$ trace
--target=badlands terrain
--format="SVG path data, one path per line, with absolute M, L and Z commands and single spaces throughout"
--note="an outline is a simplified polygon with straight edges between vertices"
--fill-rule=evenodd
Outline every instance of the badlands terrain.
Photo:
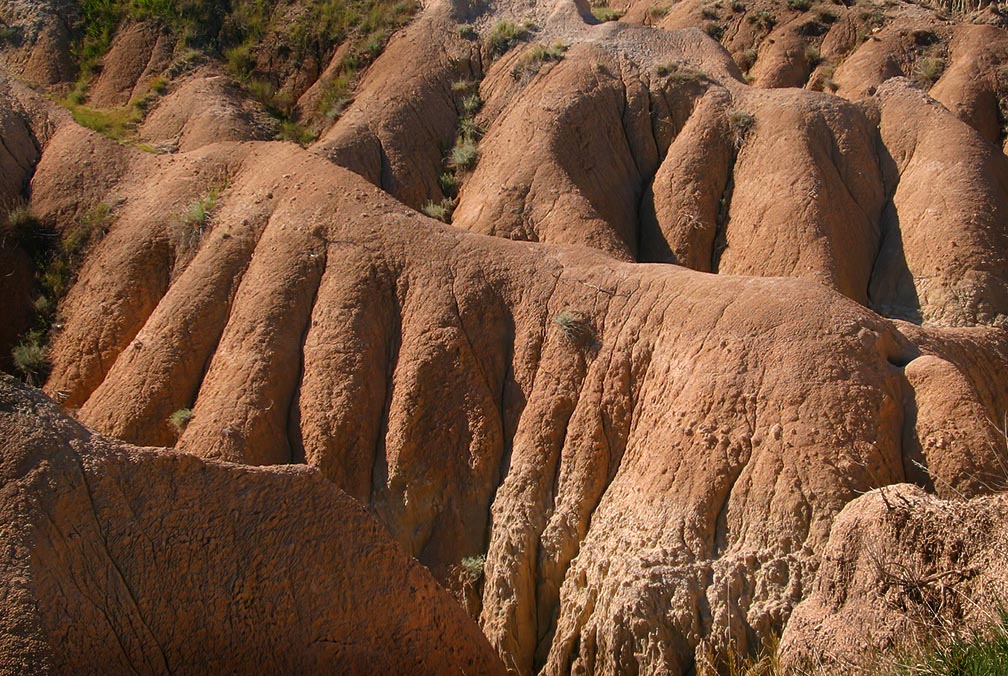
M 974 0 L 678 0 L 427 0 L 0 0 L 0 368 L 0 673 L 722 674 L 748 667 L 767 674 L 885 673 L 888 656 L 996 636 L 1008 589 L 1008 9 Z

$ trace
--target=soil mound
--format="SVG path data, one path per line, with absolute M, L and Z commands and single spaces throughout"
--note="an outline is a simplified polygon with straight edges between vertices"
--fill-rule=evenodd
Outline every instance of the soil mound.
M 0 670 L 65 673 L 110 672 L 312 672 L 337 670 L 346 673 L 501 674 L 501 664 L 473 622 L 421 565 L 407 556 L 364 509 L 314 471 L 302 468 L 262 470 L 205 462 L 188 455 L 156 449 L 139 449 L 97 437 L 69 418 L 41 394 L 0 375 L 0 433 L 3 437 L 1 511 L 4 517 L 2 574 L 6 610 L 0 628 Z
M 876 666 L 879 653 L 971 630 L 982 631 L 1001 622 L 991 608 L 988 599 L 1004 599 L 1008 593 L 1008 558 L 1006 524 L 1008 502 L 1003 494 L 966 501 L 959 499 L 944 502 L 911 485 L 882 488 L 851 502 L 836 518 L 814 593 L 795 610 L 782 639 L 781 656 L 784 664 L 799 668 L 811 665 L 848 669 Z

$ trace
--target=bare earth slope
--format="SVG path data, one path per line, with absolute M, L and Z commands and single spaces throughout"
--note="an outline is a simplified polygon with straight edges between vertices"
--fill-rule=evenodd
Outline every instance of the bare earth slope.
M 107 482 L 142 470 L 152 520 L 170 490 L 191 490 L 204 476 L 208 504 L 269 533 L 219 557 L 290 569 L 290 556 L 269 544 L 304 519 L 307 567 L 357 545 L 326 510 L 373 525 L 345 496 L 357 501 L 443 586 L 455 590 L 508 671 L 519 674 L 694 673 L 703 656 L 830 626 L 842 609 L 824 591 L 846 563 L 831 559 L 867 491 L 905 482 L 944 499 L 982 496 L 1004 489 L 1008 400 L 1008 176 L 1000 109 L 1004 27 L 945 22 L 938 11 L 907 4 L 853 8 L 758 2 L 738 9 L 686 1 L 661 11 L 632 3 L 621 22 L 597 23 L 586 5 L 560 0 L 540 7 L 499 1 L 481 9 L 435 1 L 396 36 L 361 79 L 353 101 L 312 145 L 267 141 L 260 110 L 212 64 L 171 81 L 133 137 L 122 144 L 81 127 L 38 94 L 18 85 L 0 104 L 0 119 L 27 140 L 18 172 L 0 187 L 27 198 L 40 221 L 63 233 L 96 210 L 109 215 L 106 234 L 92 244 L 53 324 L 45 392 L 91 429 L 132 445 L 173 446 L 184 454 L 124 451 L 111 442 L 96 442 Z M 145 66 L 103 75 L 91 89 L 115 102 L 134 94 L 158 56 L 158 32 L 130 27 L 117 44 L 140 46 Z M 456 629 L 441 589 L 425 577 L 431 601 L 415 612 L 445 614 L 432 634 L 455 640 L 430 658 L 483 660 L 483 639 Z M 320 609 L 346 607 L 340 596 L 376 583 L 360 578 L 311 599 Z M 508 44 L 494 43 L 504 19 L 536 23 Z M 290 627 L 262 628 L 264 644 L 301 632 L 302 618 Z M 900 487 L 924 515 L 936 499 Z M 449 158 L 468 141 L 477 154 L 466 166 Z M 308 465 L 318 470 L 244 469 L 220 461 L 260 466 Z M 127 509 L 110 506 L 109 523 L 125 523 Z M 438 203 L 448 224 L 421 214 Z M 189 425 L 172 425 L 171 415 L 189 409 Z M 262 497 L 239 487 L 262 480 Z M 946 70 L 923 73 L 939 57 Z
M 294 468 L 261 470 L 201 461 L 191 456 L 158 449 L 140 449 L 92 435 L 40 394 L 0 375 L 0 434 L 4 439 L 0 498 L 4 611 L 0 632 L 0 673 L 86 673 L 100 667 L 104 673 L 281 673 L 304 672 L 455 674 L 502 674 L 501 665 L 474 624 L 423 567 L 410 559 L 360 506 L 312 470 Z

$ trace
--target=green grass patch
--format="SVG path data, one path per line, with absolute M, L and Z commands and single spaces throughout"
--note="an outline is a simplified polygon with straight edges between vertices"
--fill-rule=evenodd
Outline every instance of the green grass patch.
M 549 46 L 536 45 L 529 49 L 518 61 L 512 69 L 511 75 L 516 80 L 526 79 L 537 74 L 544 64 L 550 62 L 557 62 L 562 60 L 567 49 L 567 45 L 561 42 L 556 42 Z
M 623 12 L 609 7 L 607 3 L 602 3 L 591 7 L 591 13 L 599 22 L 606 22 L 617 21 L 623 16 Z
M 22 338 L 12 354 L 15 365 L 29 383 L 41 385 L 48 374 L 48 347 L 60 302 L 74 283 L 87 252 L 105 236 L 113 220 L 113 209 L 108 203 L 98 203 L 60 234 L 40 222 L 26 205 L 19 205 L 7 213 L 5 232 L 15 237 L 32 259 L 38 296 L 34 304 L 35 315 L 32 327 Z
M 532 25 L 525 23 L 518 24 L 507 20 L 502 20 L 497 23 L 485 39 L 485 47 L 491 59 L 495 59 L 501 56 L 519 43 L 529 39 L 533 31 Z

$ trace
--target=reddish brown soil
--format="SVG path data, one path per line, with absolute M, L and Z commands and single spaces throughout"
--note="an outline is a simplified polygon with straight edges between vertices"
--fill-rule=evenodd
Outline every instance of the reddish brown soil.
M 1000 493 L 1006 484 L 1008 387 L 1008 161 L 1003 151 L 1007 31 L 990 10 L 951 20 L 926 7 L 708 3 L 686 0 L 656 12 L 652 3 L 631 3 L 621 21 L 598 24 L 583 4 L 498 4 L 481 11 L 434 1 L 396 37 L 364 76 L 349 108 L 309 148 L 271 140 L 262 113 L 213 62 L 175 77 L 126 144 L 81 128 L 27 87 L 0 99 L 0 113 L 36 150 L 0 188 L 29 199 L 38 218 L 62 231 L 101 204 L 112 209 L 108 233 L 90 249 L 53 328 L 46 393 L 96 433 L 140 446 L 170 446 L 199 458 L 122 450 L 50 412 L 41 426 L 70 430 L 106 482 L 136 481 L 153 494 L 142 516 L 111 502 L 102 517 L 119 533 L 140 517 L 162 538 L 175 537 L 157 516 L 183 488 L 185 515 L 205 503 L 285 538 L 293 554 L 271 548 L 273 535 L 212 551 L 223 562 L 255 560 L 266 603 L 283 588 L 268 572 L 304 561 L 310 576 L 357 541 L 340 520 L 371 524 L 352 500 L 369 509 L 424 579 L 422 608 L 382 580 L 407 565 L 398 550 L 353 578 L 338 578 L 314 599 L 327 621 L 343 622 L 344 595 L 378 588 L 351 634 L 368 625 L 385 602 L 406 625 L 438 616 L 388 667 L 407 665 L 440 636 L 430 667 L 496 669 L 482 636 L 512 674 L 690 673 L 705 654 L 750 650 L 784 631 L 784 656 L 795 663 L 850 649 L 849 632 L 882 624 L 895 635 L 913 618 L 874 614 L 881 601 L 859 532 L 873 533 L 890 558 L 921 558 L 960 514 L 1003 531 Z M 90 94 L 115 105 L 140 95 L 161 62 L 160 34 L 148 24 L 123 27 Z M 256 626 L 255 648 L 236 660 L 294 659 L 289 636 L 307 636 L 301 617 L 286 625 Z M 961 587 L 975 601 L 1005 585 L 1002 560 L 962 534 L 970 560 L 1001 562 Z M 484 42 L 501 19 L 534 21 L 534 34 L 498 56 Z M 478 162 L 457 172 L 445 162 L 462 126 L 477 127 Z M 145 568 L 146 551 L 131 539 L 119 560 L 156 579 L 175 580 L 176 564 Z M 316 62 L 291 81 L 309 108 L 327 71 Z M 450 171 L 459 188 L 449 225 L 417 211 L 454 194 L 442 175 Z M 245 598 L 209 568 L 202 592 L 216 604 Z M 137 649 L 179 638 L 164 625 L 139 631 Z M 40 40 L 8 52 L 11 58 L 53 49 Z M 899 496 L 909 517 L 883 511 L 888 494 Z M 31 591 L 41 607 L 63 608 L 49 591 Z M 100 634 L 74 636 L 66 661 Z M 41 398 L 6 385 L 16 406 Z M 193 409 L 184 431 L 170 423 L 173 412 Z M 985 615 L 961 612 L 952 621 L 978 626 Z M 470 615 L 446 602 L 451 588 Z

